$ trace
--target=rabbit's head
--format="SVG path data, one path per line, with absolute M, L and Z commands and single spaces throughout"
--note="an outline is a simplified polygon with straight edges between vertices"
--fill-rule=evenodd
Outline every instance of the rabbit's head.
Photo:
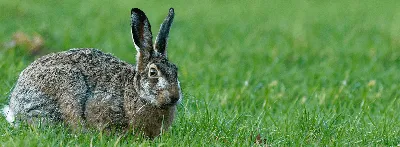
M 131 27 L 132 36 L 137 52 L 137 60 L 135 80 L 136 90 L 139 95 L 141 100 L 155 106 L 162 108 L 173 106 L 175 106 L 181 98 L 181 91 L 178 79 L 177 66 L 170 62 L 167 57 L 167 41 L 169 32 L 174 16 L 174 10 L 171 8 L 168 15 L 162 24 L 158 35 L 154 44 L 153 45 L 152 39 L 151 26 L 144 12 L 134 7 L 131 11 Z

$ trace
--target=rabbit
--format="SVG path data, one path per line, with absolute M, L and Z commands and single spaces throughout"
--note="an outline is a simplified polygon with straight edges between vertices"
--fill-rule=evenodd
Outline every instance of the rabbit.
M 93 127 L 101 130 L 109 128 L 116 128 L 125 130 L 138 129 L 147 137 L 153 138 L 159 135 L 162 131 L 166 131 L 171 125 L 177 110 L 177 106 L 182 98 L 180 84 L 178 80 L 178 67 L 167 59 L 167 42 L 169 33 L 174 17 L 174 9 L 170 8 L 167 16 L 161 26 L 158 35 L 153 45 L 150 23 L 144 12 L 137 8 L 131 8 L 131 32 L 134 45 L 137 51 L 136 58 L 136 65 L 129 64 L 111 55 L 92 48 L 72 49 L 62 52 L 49 54 L 36 60 L 23 70 L 10 94 L 9 105 L 4 107 L 3 112 L 10 123 L 14 124 L 21 121 L 25 121 L 29 123 L 42 122 L 50 123 L 61 122 L 69 126 L 86 128 Z

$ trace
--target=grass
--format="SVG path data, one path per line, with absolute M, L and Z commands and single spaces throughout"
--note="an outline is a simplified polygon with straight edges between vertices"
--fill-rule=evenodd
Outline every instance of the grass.
M 7 146 L 197 146 L 247 146 L 258 145 L 287 146 L 399 146 L 400 140 L 400 3 L 394 0 L 382 2 L 370 0 L 340 1 L 227 1 L 186 1 L 180 0 L 173 2 L 151 0 L 143 2 L 117 0 L 112 2 L 87 0 L 83 2 L 74 0 L 62 2 L 46 0 L 30 1 L 9 1 L 1 0 L 0 19 L 0 42 L 5 43 L 10 42 L 14 33 L 20 31 L 29 35 L 40 34 L 44 41 L 42 51 L 35 55 L 30 54 L 26 46 L 2 47 L 0 53 L 0 105 L 6 104 L 9 91 L 17 79 L 20 72 L 34 60 L 45 53 L 54 52 L 80 47 L 94 47 L 113 54 L 131 63 L 135 62 L 135 52 L 129 32 L 129 12 L 132 7 L 138 7 L 145 11 L 153 27 L 152 32 L 156 33 L 169 8 L 174 6 L 176 13 L 175 22 L 171 30 L 168 51 L 170 60 L 179 65 L 179 74 L 184 94 L 184 98 L 178 110 L 179 114 L 171 130 L 152 141 L 129 134 L 122 136 L 104 135 L 98 132 L 86 133 L 75 133 L 67 130 L 63 127 L 40 128 L 34 127 L 12 128 L 6 121 L 4 117 L 0 117 L 0 146 Z

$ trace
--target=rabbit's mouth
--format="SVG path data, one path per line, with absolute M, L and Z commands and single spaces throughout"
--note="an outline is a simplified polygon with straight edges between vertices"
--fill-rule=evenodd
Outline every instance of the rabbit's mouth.
M 179 99 L 180 98 L 170 98 L 170 102 L 168 103 L 163 104 L 162 106 L 168 107 L 175 106 L 177 103 Z
M 166 98 L 160 98 L 164 100 L 163 101 L 159 101 L 159 105 L 157 105 L 161 108 L 167 108 L 171 107 L 176 106 L 179 100 L 179 96 L 178 98 L 172 97 L 167 97 L 169 98 L 164 99 Z
M 165 109 L 176 106 L 177 104 L 177 100 L 174 102 L 171 101 L 170 103 L 166 103 L 161 105 L 160 108 Z

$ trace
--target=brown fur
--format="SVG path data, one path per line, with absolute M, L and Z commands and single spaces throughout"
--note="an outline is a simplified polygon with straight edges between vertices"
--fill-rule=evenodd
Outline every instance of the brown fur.
M 179 82 L 177 76 L 177 67 L 166 59 L 166 52 L 160 53 L 153 49 L 150 49 L 148 45 L 152 46 L 147 39 L 142 48 L 138 48 L 138 65 L 143 65 L 140 69 L 133 65 L 129 64 L 109 54 L 106 54 L 96 49 L 74 49 L 67 51 L 46 55 L 36 60 L 21 73 L 17 82 L 10 96 L 10 109 L 16 116 L 17 121 L 22 121 L 35 122 L 39 120 L 43 122 L 64 122 L 69 125 L 75 127 L 94 127 L 101 130 L 106 129 L 120 129 L 124 130 L 135 129 L 139 129 L 147 136 L 152 138 L 160 134 L 161 130 L 167 130 L 172 124 L 176 111 L 176 103 L 181 97 Z M 131 33 L 142 33 L 150 30 L 138 30 L 145 28 L 150 29 L 150 26 L 138 27 L 135 25 L 149 25 L 149 23 L 137 22 L 139 20 L 147 20 L 147 17 L 138 9 L 132 9 L 132 16 L 133 26 L 136 30 Z M 173 8 L 166 20 L 169 23 L 168 30 L 172 21 L 169 17 L 173 16 Z M 157 70 L 157 74 L 152 77 L 150 75 L 150 69 Z M 148 36 L 140 38 L 134 42 L 145 42 L 139 39 L 152 38 Z M 146 58 L 142 58 L 141 54 L 147 54 Z M 138 36 L 144 35 L 142 34 L 135 34 Z
M 155 136 L 159 134 L 161 125 L 170 126 L 173 119 L 176 107 L 162 108 L 158 108 L 151 105 L 146 106 L 138 97 L 134 87 L 131 83 L 134 83 L 135 67 L 108 54 L 105 54 L 95 49 L 82 49 L 80 50 L 74 50 L 48 55 L 37 60 L 23 71 L 11 95 L 10 107 L 18 115 L 23 115 L 24 118 L 41 117 L 45 116 L 51 121 L 64 121 L 69 124 L 75 126 L 83 122 L 95 126 L 100 129 L 109 127 L 144 126 L 144 131 L 147 136 Z

